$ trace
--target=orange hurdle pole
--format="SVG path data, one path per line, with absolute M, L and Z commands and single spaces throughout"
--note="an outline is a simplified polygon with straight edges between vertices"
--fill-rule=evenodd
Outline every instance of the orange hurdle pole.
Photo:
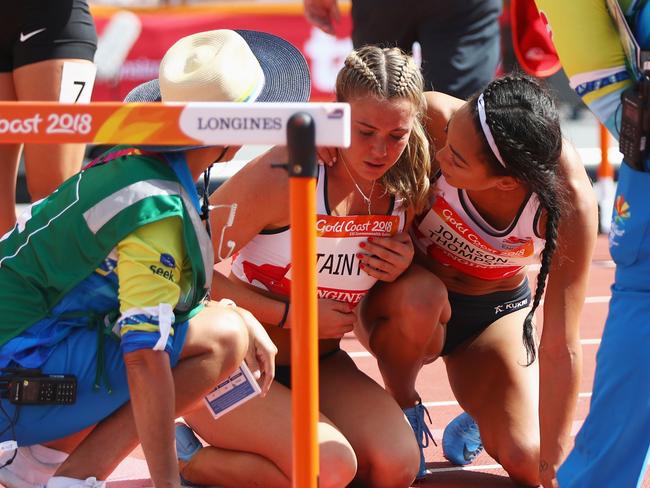
M 603 124 L 599 124 L 600 145 L 601 159 L 596 172 L 596 180 L 594 183 L 594 189 L 598 201 L 599 211 L 599 233 L 607 233 L 610 231 L 612 214 L 616 190 L 616 186 L 614 180 L 614 169 L 609 158 L 609 152 L 610 136 L 608 130 Z
M 316 258 L 316 179 L 317 173 L 315 139 L 315 125 L 311 115 L 304 113 L 297 113 L 289 119 L 287 126 L 288 168 L 290 180 L 290 214 L 292 257 L 291 315 L 292 411 L 293 486 L 299 488 L 314 488 L 318 487 L 319 458 L 317 431 L 319 406 L 318 373 L 318 344 Z
M 614 174 L 613 168 L 609 159 L 609 132 L 605 125 L 599 122 L 601 158 L 597 173 L 597 178 L 613 178 Z

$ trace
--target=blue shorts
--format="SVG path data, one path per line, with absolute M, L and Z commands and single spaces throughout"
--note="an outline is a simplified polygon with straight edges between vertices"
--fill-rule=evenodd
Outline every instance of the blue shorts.
M 610 234 L 610 251 L 617 267 L 608 316 L 597 358 L 597 364 L 589 414 L 576 438 L 575 447 L 557 473 L 561 488 L 578 488 L 596 486 L 631 487 L 640 486 L 647 466 L 650 448 L 650 269 L 650 173 L 636 171 L 623 164 L 620 169 L 617 197 Z
M 104 342 L 104 366 L 111 389 L 109 393 L 106 383 L 95 389 L 97 365 L 97 330 L 78 328 L 59 343 L 41 368 L 43 373 L 56 374 L 74 374 L 77 379 L 77 399 L 73 405 L 20 405 L 16 424 L 13 431 L 9 421 L 16 413 L 16 406 L 5 399 L 0 400 L 4 413 L 0 411 L 0 441 L 15 439 L 19 445 L 29 445 L 51 441 L 76 433 L 103 420 L 129 400 L 129 392 L 124 361 L 119 341 L 106 338 Z M 190 322 L 176 325 L 170 362 L 173 367 L 178 363 Z

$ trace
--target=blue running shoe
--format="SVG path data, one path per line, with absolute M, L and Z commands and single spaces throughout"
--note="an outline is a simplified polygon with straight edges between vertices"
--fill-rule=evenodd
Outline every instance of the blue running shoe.
M 403 409 L 404 413 L 408 420 L 414 432 L 420 451 L 420 465 L 416 479 L 424 478 L 429 472 L 426 467 L 424 453 L 424 448 L 429 447 L 429 440 L 433 441 L 435 446 L 435 441 L 424 419 L 425 412 L 431 424 L 431 419 L 427 409 L 422 404 L 420 399 L 415 406 Z
M 466 465 L 471 463 L 482 451 L 483 447 L 478 426 L 473 418 L 465 412 L 463 412 L 449 423 L 444 430 L 442 444 L 444 457 L 452 463 L 456 465 Z
M 182 423 L 175 423 L 175 433 L 177 457 L 180 461 L 189 462 L 194 455 L 203 447 L 201 443 L 192 430 L 186 425 Z
M 175 438 L 177 457 L 179 460 L 188 463 L 192 458 L 203 446 L 192 430 L 186 425 L 182 423 L 175 423 Z M 180 478 L 181 486 L 199 486 L 192 483 L 187 480 L 181 475 Z

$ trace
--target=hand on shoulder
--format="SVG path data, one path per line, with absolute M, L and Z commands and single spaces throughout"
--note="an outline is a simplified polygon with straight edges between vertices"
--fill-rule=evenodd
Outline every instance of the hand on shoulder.
M 423 93 L 427 104 L 426 121 L 425 119 L 427 133 L 436 150 L 444 146 L 446 142 L 446 127 L 453 114 L 466 102 L 462 100 L 440 92 L 432 91 Z

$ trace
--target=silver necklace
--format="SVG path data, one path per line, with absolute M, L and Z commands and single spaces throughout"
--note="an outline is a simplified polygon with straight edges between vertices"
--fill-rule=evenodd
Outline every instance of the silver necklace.
M 363 192 L 350 171 L 343 157 L 341 157 L 341 161 L 342 161 L 345 169 L 352 181 L 357 190 L 367 205 L 368 215 L 371 215 L 371 199 L 375 188 L 376 180 L 373 180 L 372 187 L 371 185 L 370 193 L 368 196 Z

